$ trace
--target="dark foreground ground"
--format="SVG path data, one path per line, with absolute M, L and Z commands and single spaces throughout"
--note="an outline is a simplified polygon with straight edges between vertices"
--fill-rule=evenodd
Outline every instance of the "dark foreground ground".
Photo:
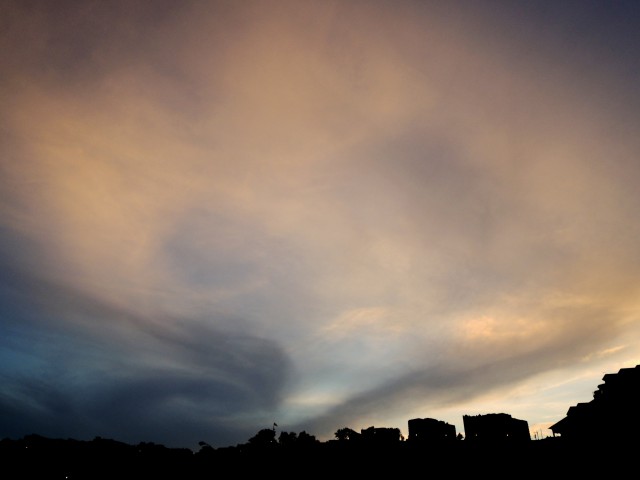
M 460 441 L 446 445 L 413 444 L 406 442 L 386 445 L 356 444 L 352 442 L 321 442 L 302 447 L 284 447 L 280 445 L 242 445 L 216 449 L 206 446 L 195 452 L 188 449 L 177 449 L 151 443 L 132 445 L 112 440 L 97 438 L 91 441 L 52 439 L 31 435 L 18 440 L 0 440 L 1 478 L 32 479 L 157 479 L 164 478 L 187 479 L 242 478 L 251 474 L 269 478 L 358 478 L 388 476 L 406 476 L 417 478 L 467 477 L 520 478 L 616 478 L 623 475 L 630 478 L 638 475 L 639 444 L 632 442 L 584 442 L 570 445 L 557 437 L 515 444 L 476 444 Z

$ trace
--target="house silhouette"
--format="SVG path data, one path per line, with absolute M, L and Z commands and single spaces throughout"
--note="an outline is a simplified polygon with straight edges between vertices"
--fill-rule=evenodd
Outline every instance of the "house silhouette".
M 463 422 L 465 430 L 465 440 L 473 442 L 490 442 L 497 441 L 510 442 L 527 441 L 531 440 L 529 429 L 527 421 L 514 418 L 510 415 L 505 413 L 493 413 L 482 415 L 463 415 Z
M 425 442 L 429 443 L 455 441 L 456 437 L 456 430 L 455 426 L 440 420 L 429 418 L 416 418 L 408 420 L 408 441 L 416 443 Z
M 630 368 L 622 368 L 617 373 L 605 374 L 603 378 L 604 382 L 597 387 L 590 402 L 579 403 L 569 408 L 566 417 L 549 427 L 555 437 L 558 433 L 565 440 L 576 442 L 591 442 L 599 440 L 609 442 L 626 441 L 632 438 L 640 427 L 640 365 Z

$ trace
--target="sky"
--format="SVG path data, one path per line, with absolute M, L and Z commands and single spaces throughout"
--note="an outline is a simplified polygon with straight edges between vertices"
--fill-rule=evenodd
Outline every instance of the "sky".
M 451 423 L 464 435 L 463 415 L 506 413 L 528 422 L 533 437 L 546 436 L 572 405 L 590 401 L 604 374 L 640 364 L 640 2 L 630 1 L 359 1 L 31 1 L 6 0 L 0 6 L 0 438 L 18 438 L 33 433 L 58 438 L 102 438 L 194 448 L 203 440 L 216 448 L 244 443 L 262 428 L 311 433 L 324 442 L 340 428 L 395 427 L 407 437 L 410 418 L 433 418 Z

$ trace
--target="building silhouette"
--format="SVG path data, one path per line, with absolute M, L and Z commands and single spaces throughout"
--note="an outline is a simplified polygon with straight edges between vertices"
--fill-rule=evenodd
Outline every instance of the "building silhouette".
M 640 426 L 640 364 L 632 368 L 622 368 L 617 373 L 605 374 L 603 378 L 604 383 L 598 385 L 591 401 L 578 404 L 569 408 L 566 417 L 549 427 L 555 437 L 558 433 L 563 438 L 573 441 L 592 441 L 596 440 L 617 441 L 627 440 L 636 435 Z
M 436 443 L 452 441 L 456 440 L 456 430 L 455 426 L 442 421 L 431 418 L 416 418 L 408 420 L 408 441 L 418 443 Z
M 477 415 L 473 416 L 467 415 L 463 415 L 463 422 L 465 430 L 465 440 L 472 442 L 482 442 L 503 441 L 512 442 L 527 441 L 531 440 L 530 434 L 527 421 L 514 418 L 510 415 L 505 413 L 491 413 L 493 414 Z

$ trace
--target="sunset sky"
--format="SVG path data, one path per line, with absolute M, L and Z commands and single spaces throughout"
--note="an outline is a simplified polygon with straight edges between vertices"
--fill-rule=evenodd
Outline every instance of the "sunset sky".
M 408 419 L 429 417 L 451 423 L 464 435 L 462 415 L 505 413 L 528 421 L 532 435 L 552 435 L 547 427 L 563 418 L 571 405 L 590 401 L 604 374 L 640 364 L 640 1 L 420 1 L 416 0 L 220 1 L 8 1 L 0 2 L 0 438 L 37 434 L 59 438 L 92 439 L 96 437 L 195 448 L 200 440 L 217 447 L 244 443 L 261 428 L 310 433 L 328 441 L 338 428 L 398 427 L 406 437 Z

